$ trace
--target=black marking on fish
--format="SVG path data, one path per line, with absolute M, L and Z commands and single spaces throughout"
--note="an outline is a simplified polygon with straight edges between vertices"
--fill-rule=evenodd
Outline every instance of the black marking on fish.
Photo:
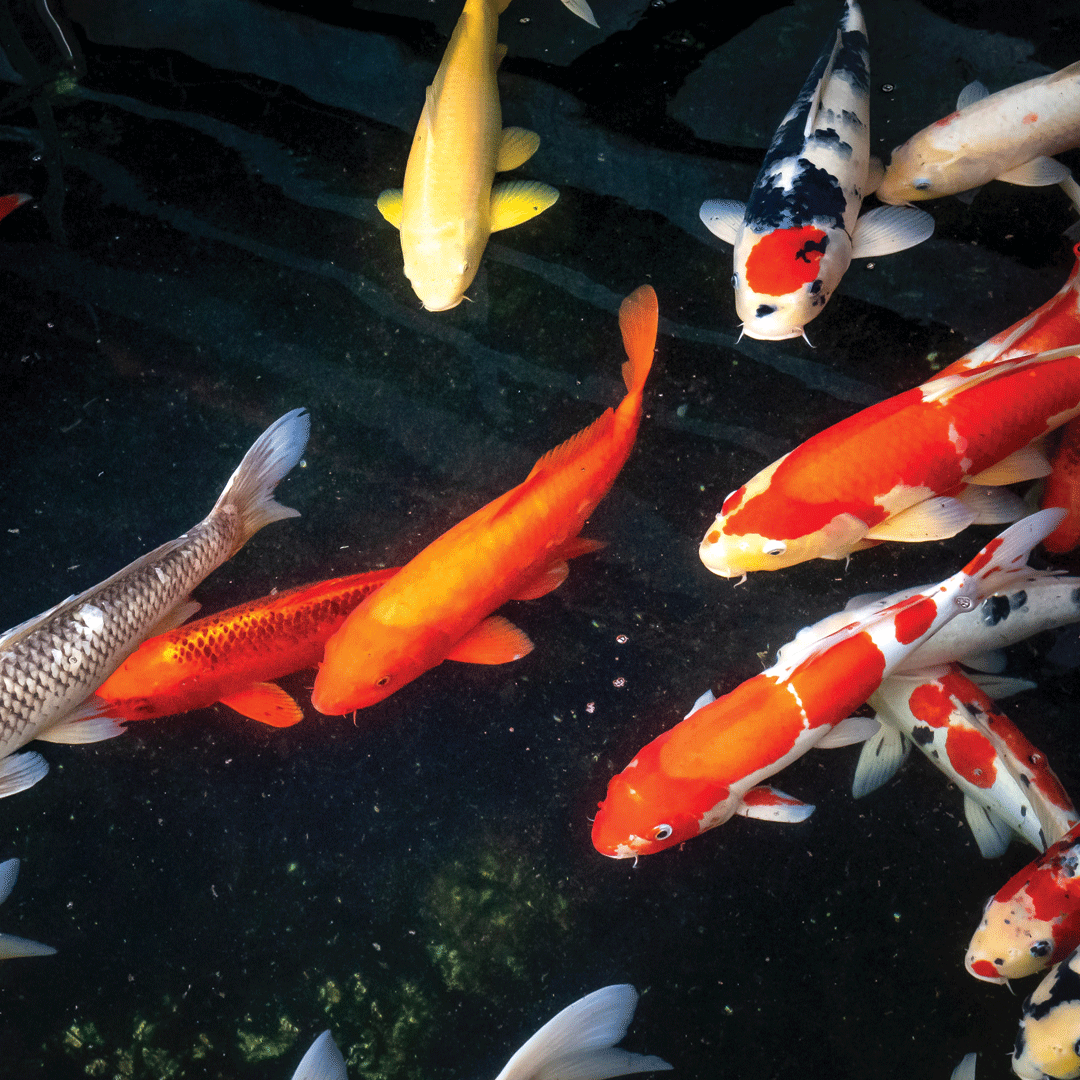
M 833 75 L 843 75 L 856 90 L 865 95 L 869 94 L 869 84 L 868 41 L 866 35 L 857 30 L 844 30 L 841 34 L 841 42 L 833 66 Z
M 1035 1020 L 1042 1019 L 1062 1004 L 1080 1000 L 1080 973 L 1073 970 L 1069 964 L 1062 962 L 1058 967 L 1046 1000 L 1036 1005 L 1029 996 L 1023 1007 L 1023 1016 Z
M 926 725 L 919 724 L 913 727 L 911 734 L 912 741 L 922 747 L 933 743 L 934 736 L 933 731 Z
M 816 129 L 811 138 L 817 142 L 826 143 L 834 143 L 833 150 L 844 157 L 850 157 L 853 151 L 851 144 L 841 139 L 840 134 L 832 127 L 824 129 Z
M 822 237 L 820 241 L 808 240 L 803 246 L 795 255 L 796 260 L 801 260 L 809 265 L 810 262 L 809 253 L 815 251 L 820 252 L 821 256 L 824 256 L 827 248 L 829 239 L 827 235 Z
M 762 318 L 775 312 L 777 309 L 776 305 L 760 304 L 755 312 L 755 317 Z
M 1003 595 L 994 595 L 983 602 L 983 613 L 982 620 L 986 625 L 994 626 L 1008 617 L 1011 610 L 1009 598 Z
M 1026 605 L 1028 598 L 1026 591 L 1020 590 L 1009 597 L 1010 607 L 1015 610 Z
M 1080 608 L 1080 587 L 1072 591 L 1070 598 L 1072 603 Z
M 780 175 L 759 176 L 747 205 L 744 222 L 755 232 L 762 233 L 779 228 L 798 228 L 812 223 L 824 228 L 831 226 L 842 228 L 846 200 L 837 178 L 826 170 L 803 158 L 798 158 L 797 171 L 787 189 Z
M 809 293 L 812 295 L 817 295 L 821 290 L 824 284 L 821 279 L 817 279 L 809 286 Z

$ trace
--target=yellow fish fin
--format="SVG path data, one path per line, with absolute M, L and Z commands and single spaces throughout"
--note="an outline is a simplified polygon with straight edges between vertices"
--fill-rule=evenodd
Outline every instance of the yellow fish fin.
M 968 479 L 969 483 L 994 486 L 1015 483 L 1044 477 L 1052 471 L 1050 462 L 1041 446 L 1031 443 L 1015 451 L 1000 461 Z
M 533 156 L 540 144 L 539 134 L 516 126 L 503 129 L 497 155 L 495 168 L 498 173 L 516 168 Z
M 396 228 L 400 229 L 402 214 L 402 201 L 403 189 L 387 189 L 380 194 L 377 200 L 377 208 L 383 217 Z
M 926 541 L 946 538 L 955 535 L 974 522 L 975 514 L 958 499 L 948 496 L 936 496 L 918 503 L 885 519 L 866 533 L 866 538 L 878 540 L 911 541 Z
M 448 654 L 446 659 L 460 662 L 491 665 L 513 662 L 532 651 L 534 645 L 524 632 L 501 616 L 490 616 L 481 622 L 460 640 Z
M 491 196 L 491 231 L 495 232 L 510 228 L 528 221 L 550 207 L 558 198 L 559 192 L 549 185 L 535 181 L 512 181 L 494 185 Z

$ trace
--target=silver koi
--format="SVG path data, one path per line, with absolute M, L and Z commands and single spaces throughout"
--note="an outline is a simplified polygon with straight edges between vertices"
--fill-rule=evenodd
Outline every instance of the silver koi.
M 177 625 L 193 613 L 189 592 L 241 548 L 254 533 L 273 521 L 299 516 L 298 511 L 282 506 L 273 497 L 274 488 L 299 460 L 309 435 L 310 421 L 306 410 L 297 408 L 279 419 L 255 442 L 229 480 L 209 515 L 186 533 L 144 555 L 104 581 L 0 635 L 0 798 L 24 790 L 42 779 L 49 767 L 37 752 L 13 753 L 32 739 L 69 743 L 95 742 L 121 734 L 124 728 L 107 718 L 83 719 L 77 708 L 145 638 L 165 627 Z

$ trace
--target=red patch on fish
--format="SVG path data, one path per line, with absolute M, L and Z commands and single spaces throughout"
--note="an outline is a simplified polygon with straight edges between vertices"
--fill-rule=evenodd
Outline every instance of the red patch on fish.
M 971 964 L 970 970 L 975 974 L 987 978 L 1001 978 L 1000 973 L 995 966 L 989 960 L 980 960 Z
M 729 495 L 722 504 L 721 513 L 725 515 L 729 513 L 737 507 L 745 494 L 746 488 L 744 485 Z
M 1025 124 L 1030 124 L 1036 122 L 1038 119 L 1038 114 L 1033 112 L 1027 114 L 1023 117 L 1021 122 Z
M 961 727 L 954 727 L 949 730 L 946 737 L 946 752 L 950 761 L 957 773 L 976 787 L 987 789 L 993 785 L 996 777 L 996 769 L 994 763 L 995 753 L 992 743 L 976 731 Z
M 937 127 L 942 127 L 947 125 L 953 121 L 960 113 L 957 111 L 935 122 L 932 126 Z
M 755 243 L 746 260 L 746 282 L 754 292 L 766 295 L 781 296 L 793 292 L 816 279 L 819 263 L 827 248 L 828 240 L 826 233 L 817 227 L 808 225 L 795 229 L 778 229 L 764 235 Z
M 921 722 L 931 727 L 943 727 L 947 725 L 953 710 L 952 698 L 937 681 L 920 685 L 913 691 L 907 702 L 913 715 Z
M 1002 542 L 999 536 L 990 541 L 982 550 L 963 570 L 967 575 L 972 576 L 976 574 L 986 566 L 1000 547 Z
M 1027 885 L 1026 891 L 1032 913 L 1038 920 L 1053 921 L 1062 917 L 1071 898 L 1075 904 L 1075 896 L 1071 897 L 1069 889 L 1062 885 L 1061 878 L 1053 872 L 1034 872 Z
M 925 633 L 933 623 L 937 613 L 937 604 L 935 600 L 929 597 L 924 597 L 895 616 L 895 633 L 898 643 L 906 645 L 915 641 Z

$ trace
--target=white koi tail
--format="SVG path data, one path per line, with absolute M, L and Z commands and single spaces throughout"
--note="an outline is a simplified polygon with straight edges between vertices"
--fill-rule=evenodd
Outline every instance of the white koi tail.
M 310 416 L 305 409 L 295 409 L 281 417 L 265 431 L 247 452 L 217 500 L 214 511 L 229 504 L 240 512 L 243 532 L 238 548 L 265 526 L 275 521 L 300 516 L 299 511 L 283 506 L 272 497 L 275 487 L 300 459 L 306 445 L 310 430 Z
M 622 984 L 602 988 L 572 1003 L 545 1024 L 513 1055 L 496 1080 L 523 1080 L 558 1077 L 567 1080 L 598 1080 L 627 1074 L 672 1069 L 671 1065 L 659 1058 L 630 1052 L 614 1046 L 623 1038 L 632 1019 L 639 996 L 633 986 Z
M 1032 549 L 1054 531 L 1067 512 L 1059 508 L 1052 508 L 1030 515 L 1013 525 L 987 544 L 961 572 L 968 580 L 964 585 L 958 598 L 965 597 L 973 604 L 1002 589 L 1014 586 L 1019 579 L 1034 577 L 1036 573 L 1027 566 L 1027 560 Z

